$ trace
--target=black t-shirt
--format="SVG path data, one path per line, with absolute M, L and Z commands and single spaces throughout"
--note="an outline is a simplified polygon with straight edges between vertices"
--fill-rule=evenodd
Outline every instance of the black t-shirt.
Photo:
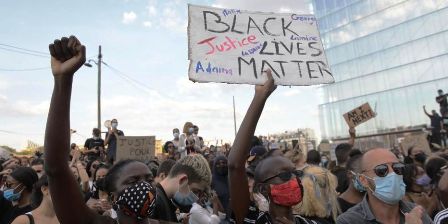
M 443 118 L 439 116 L 435 115 L 430 115 L 431 125 L 434 129 L 439 130 L 441 129 L 441 123 L 443 120 Z
M 84 145 L 84 147 L 90 150 L 97 147 L 103 147 L 104 149 L 104 140 L 100 138 L 98 139 L 90 138 L 88 139 L 87 139 Z M 90 157 L 98 157 L 100 156 L 100 152 L 98 151 L 97 153 L 93 152 L 90 152 L 86 154 Z
M 356 205 L 357 204 L 353 204 L 339 197 L 337 199 L 342 213 L 346 212 L 347 210 Z
M 116 150 L 117 139 L 113 133 L 110 137 L 108 144 L 108 151 L 109 149 L 108 153 L 111 154 L 115 154 Z M 121 130 L 117 130 L 117 135 L 120 136 L 124 136 L 124 134 Z M 106 133 L 106 138 L 108 137 L 109 133 Z
M 13 207 L 10 201 L 6 200 L 3 195 L 3 192 L 1 192 L 0 199 L 0 224 L 4 224 L 2 223 L 8 224 L 12 222 L 15 218 L 28 212 L 32 211 L 32 209 L 31 205 L 30 205 L 20 208 L 16 206 Z
M 336 166 L 331 172 L 336 176 L 338 181 L 338 185 L 336 189 L 337 192 L 342 193 L 346 191 L 349 185 L 349 181 L 347 177 L 347 172 L 346 168 L 338 166 Z
M 444 107 L 444 108 L 448 107 L 448 101 L 446 96 L 444 95 L 440 96 L 438 96 L 437 95 L 436 100 L 439 104 L 441 108 Z M 443 97 L 443 100 L 439 102 L 440 98 L 441 100 Z
M 155 208 L 153 213 L 151 217 L 153 219 L 166 221 L 173 222 L 178 222 L 177 218 L 176 213 L 177 208 L 176 207 L 173 203 L 168 197 L 162 186 L 158 183 L 156 186 L 156 195 Z

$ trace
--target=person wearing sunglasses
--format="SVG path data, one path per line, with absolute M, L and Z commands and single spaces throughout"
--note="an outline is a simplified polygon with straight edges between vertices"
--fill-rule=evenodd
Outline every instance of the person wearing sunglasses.
M 390 150 L 378 148 L 367 151 L 363 156 L 361 162 L 362 171 L 359 175 L 359 180 L 362 185 L 368 191 L 363 200 L 358 204 L 339 216 L 336 223 L 340 224 L 359 223 L 376 223 L 425 224 L 432 223 L 430 218 L 421 206 L 416 206 L 411 203 L 401 200 L 405 194 L 405 189 L 406 185 L 403 181 L 403 173 L 405 165 L 397 160 L 397 158 Z
M 260 161 L 255 170 L 254 175 L 254 192 L 258 192 L 264 196 L 270 203 L 268 212 L 264 212 L 257 209 L 250 209 L 251 205 L 250 194 L 248 187 L 248 182 L 245 165 L 251 148 L 251 141 L 253 136 L 259 119 L 267 99 L 276 88 L 270 69 L 263 74 L 262 78 L 266 80 L 263 85 L 255 86 L 255 94 L 241 125 L 236 137 L 228 158 L 228 164 L 229 172 L 231 205 L 235 218 L 234 222 L 239 224 L 244 223 L 307 223 L 315 223 L 298 216 L 293 215 L 292 207 L 302 201 L 302 189 L 299 178 L 302 172 L 295 169 L 294 164 L 288 159 L 282 156 L 270 156 Z

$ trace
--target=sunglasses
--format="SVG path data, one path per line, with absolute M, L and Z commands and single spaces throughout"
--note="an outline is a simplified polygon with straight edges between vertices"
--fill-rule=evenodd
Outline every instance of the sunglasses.
M 267 178 L 260 183 L 266 183 L 266 182 L 275 178 L 278 177 L 283 181 L 289 181 L 293 176 L 301 178 L 302 176 L 303 178 L 304 172 L 301 170 L 294 170 L 290 171 L 282 172 L 278 174 L 271 177 Z
M 372 169 L 377 176 L 380 177 L 384 177 L 388 175 L 389 171 L 389 167 L 388 165 L 389 163 L 384 163 L 386 164 L 381 164 L 374 167 L 376 168 Z M 404 170 L 405 166 L 403 163 L 397 162 L 393 162 L 395 163 L 390 163 L 392 168 L 393 171 L 398 175 L 403 175 Z M 364 170 L 363 172 L 372 171 L 370 170 Z

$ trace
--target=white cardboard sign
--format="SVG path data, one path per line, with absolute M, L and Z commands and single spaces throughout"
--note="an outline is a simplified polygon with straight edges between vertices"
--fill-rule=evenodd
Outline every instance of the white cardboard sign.
M 303 15 L 280 13 L 253 12 L 234 9 L 223 9 L 201 6 L 189 5 L 189 22 L 188 26 L 189 48 L 189 79 L 196 82 L 211 82 L 257 84 L 263 84 L 267 76 L 262 72 L 270 68 L 277 85 L 293 85 L 297 86 L 333 83 L 334 79 L 328 65 L 318 29 L 316 18 L 312 15 Z

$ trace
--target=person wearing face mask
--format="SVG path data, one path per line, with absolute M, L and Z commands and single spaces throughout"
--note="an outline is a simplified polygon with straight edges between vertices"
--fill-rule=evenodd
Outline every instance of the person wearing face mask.
M 172 141 L 171 141 L 177 149 L 179 146 L 179 142 L 180 132 L 178 128 L 174 128 L 176 129 L 173 129 L 173 137 L 174 137 Z
M 97 168 L 93 174 L 93 183 L 87 196 L 88 200 L 86 203 L 89 208 L 96 211 L 100 214 L 102 214 L 106 211 L 107 211 L 112 208 L 111 207 L 110 203 L 108 203 L 108 195 L 106 191 L 105 193 L 105 186 L 104 179 L 106 176 L 108 172 L 109 168 L 109 166 L 102 164 L 97 167 Z
M 50 194 L 48 184 L 48 179 L 46 175 L 43 175 L 34 186 L 32 194 L 32 206 L 34 210 L 18 217 L 11 224 L 60 224 L 56 216 Z
M 327 156 L 326 155 L 322 155 L 321 160 L 320 166 L 324 168 L 328 168 L 328 165 L 329 161 Z
M 105 178 L 106 191 L 110 196 L 117 215 L 116 219 L 98 214 L 87 207 L 84 201 L 84 197 L 75 178 L 67 164 L 67 158 L 69 154 L 70 136 L 70 106 L 72 86 L 75 72 L 85 63 L 85 48 L 75 36 L 69 38 L 64 37 L 56 40 L 49 46 L 51 57 L 51 65 L 54 81 L 54 85 L 47 122 L 45 136 L 45 169 L 49 184 L 51 199 L 58 219 L 61 223 L 78 224 L 90 224 L 94 223 L 105 224 L 146 224 L 152 222 L 149 218 L 153 210 L 156 195 L 153 187 L 147 182 L 148 177 L 152 177 L 150 170 L 144 163 L 133 160 L 123 160 L 118 162 L 110 169 Z M 141 200 L 131 199 L 137 197 Z M 69 195 L 70 200 L 66 200 Z
M 239 224 L 246 223 L 316 223 L 297 215 L 293 215 L 292 207 L 298 204 L 302 201 L 302 188 L 300 183 L 299 174 L 294 165 L 290 160 L 282 156 L 270 156 L 259 162 L 255 169 L 254 176 L 254 192 L 258 192 L 266 198 L 269 202 L 269 211 L 263 212 L 258 209 L 250 210 L 251 206 L 250 193 L 249 189 L 242 186 L 248 186 L 245 164 L 251 148 L 251 139 L 254 134 L 257 124 L 267 99 L 276 88 L 270 69 L 263 75 L 266 79 L 264 85 L 255 87 L 255 95 L 249 107 L 238 132 L 228 158 L 229 178 L 231 205 L 235 217 L 234 222 Z
M 341 194 L 338 198 L 339 205 L 342 213 L 346 212 L 346 211 L 362 201 L 366 190 L 361 184 L 359 179 L 359 175 L 362 171 L 361 164 L 362 154 L 351 156 L 346 165 L 347 171 L 347 177 L 350 182 L 348 189 Z
M 17 167 L 11 174 L 7 176 L 6 183 L 5 181 L 3 192 L 1 192 L 0 201 L 0 223 L 11 223 L 16 217 L 24 214 L 32 210 L 31 203 L 31 197 L 33 186 L 38 180 L 38 176 L 34 170 L 28 167 Z
M 96 128 L 95 127 L 92 131 L 92 138 L 90 138 L 85 141 L 83 154 L 88 157 L 89 162 L 90 161 L 98 159 L 102 157 L 101 155 L 104 154 L 104 141 L 101 137 L 101 133 L 100 129 Z
M 114 163 L 116 159 L 117 141 L 118 137 L 120 136 L 124 136 L 124 135 L 123 131 L 117 129 L 118 125 L 118 123 L 117 119 L 112 119 L 111 122 L 111 126 L 112 127 L 108 128 L 108 133 L 106 133 L 106 139 L 103 145 L 107 145 L 107 161 L 110 165 Z
M 411 160 L 412 158 L 413 163 L 423 168 L 426 160 L 427 156 L 423 150 L 418 148 L 412 147 L 411 146 L 408 150 L 408 156 Z
M 193 128 L 193 135 L 195 146 L 195 151 L 201 151 L 202 147 L 203 149 L 204 143 L 202 139 L 203 139 L 202 137 L 198 135 L 199 131 L 199 127 L 196 125 L 194 125 Z
M 199 197 L 192 192 L 199 191 L 204 191 L 210 186 L 211 180 L 211 172 L 207 162 L 203 156 L 197 154 L 195 155 L 189 155 L 179 160 L 172 168 L 168 176 L 156 185 L 157 198 L 156 199 L 154 212 L 151 217 L 154 219 L 173 222 L 177 222 L 176 210 L 179 209 L 181 213 L 188 213 L 195 201 L 196 203 Z
M 411 202 L 421 206 L 426 210 L 429 215 L 434 216 L 438 209 L 438 203 L 439 201 L 437 195 L 430 187 L 430 183 L 431 179 L 426 175 L 424 169 L 420 167 L 413 164 L 406 164 L 403 175 L 403 180 L 406 185 L 406 192 L 403 200 Z
M 213 166 L 212 187 L 212 189 L 216 192 L 219 199 L 223 207 L 227 214 L 228 214 L 229 208 L 229 201 L 230 193 L 229 195 L 228 177 L 228 173 L 227 158 L 224 156 L 219 156 L 215 158 Z
M 183 134 L 180 135 L 179 140 L 178 152 L 180 153 L 181 158 L 185 157 L 186 156 L 192 152 L 194 152 L 194 147 L 195 143 L 194 142 L 194 138 L 193 134 L 194 132 L 193 123 L 189 122 L 184 123 Z
M 359 175 L 359 179 L 361 183 L 367 191 L 366 195 L 360 203 L 339 216 L 336 223 L 340 224 L 363 223 L 397 223 L 404 224 L 423 223 L 425 224 L 432 223 L 431 219 L 421 206 L 415 206 L 414 204 L 401 200 L 405 194 L 405 184 L 403 181 L 403 173 L 405 165 L 399 162 L 396 156 L 390 150 L 379 148 L 368 150 L 363 156 L 361 164 L 362 171 Z

